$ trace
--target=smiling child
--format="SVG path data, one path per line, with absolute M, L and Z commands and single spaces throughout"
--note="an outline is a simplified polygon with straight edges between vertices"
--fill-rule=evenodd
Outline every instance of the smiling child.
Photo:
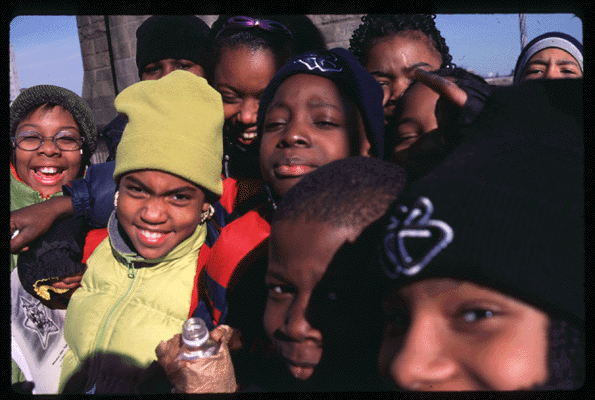
M 95 250 L 87 262 L 88 269 L 83 278 L 80 289 L 71 298 L 66 315 L 65 338 L 70 348 L 64 359 L 60 382 L 64 392 L 115 393 L 134 393 L 140 375 L 156 358 L 154 350 L 160 342 L 180 333 L 183 322 L 188 318 L 200 256 L 204 257 L 209 248 L 204 244 L 207 233 L 206 221 L 210 204 L 218 199 L 222 192 L 220 169 L 223 150 L 221 133 L 223 118 L 221 96 L 202 79 L 187 71 L 175 71 L 163 78 L 140 82 L 126 89 L 116 98 L 115 105 L 118 111 L 127 115 L 129 120 L 118 148 L 114 178 L 119 188 L 114 200 L 116 208 L 109 221 L 107 230 L 109 235 Z
M 82 175 L 96 146 L 96 127 L 91 110 L 81 97 L 67 89 L 51 85 L 38 85 L 24 90 L 10 106 L 10 137 L 11 141 L 10 164 L 10 210 L 14 211 L 27 206 L 44 203 L 49 197 L 55 198 L 62 196 L 62 185 Z M 56 393 L 60 366 L 60 356 L 66 346 L 63 338 L 64 312 L 64 304 L 40 303 L 39 291 L 34 290 L 33 284 L 39 284 L 39 290 L 45 293 L 44 300 L 50 300 L 50 295 L 57 296 L 77 287 L 84 268 L 83 264 L 56 265 L 45 277 L 52 279 L 41 283 L 37 278 L 24 283 L 22 276 L 25 271 L 20 267 L 21 255 L 11 255 L 11 301 L 12 383 L 31 381 L 35 384 L 33 393 Z M 57 257 L 58 252 L 48 248 L 49 257 Z M 11 225 L 11 233 L 16 228 Z

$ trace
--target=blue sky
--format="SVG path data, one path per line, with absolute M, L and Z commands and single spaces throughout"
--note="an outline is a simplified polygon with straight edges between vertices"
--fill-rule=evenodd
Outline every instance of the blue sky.
M 75 16 L 18 16 L 11 21 L 9 38 L 15 54 L 21 89 L 39 84 L 52 84 L 65 87 L 80 95 L 82 94 L 83 70 Z M 519 14 L 459 14 L 447 15 L 439 14 L 436 19 L 436 23 L 450 49 L 453 60 L 459 66 L 474 70 L 479 75 L 486 76 L 490 74 L 509 75 L 515 64 L 520 50 Z M 526 20 L 528 41 L 543 33 L 551 31 L 560 31 L 571 35 L 583 42 L 582 21 L 571 14 L 527 14 Z

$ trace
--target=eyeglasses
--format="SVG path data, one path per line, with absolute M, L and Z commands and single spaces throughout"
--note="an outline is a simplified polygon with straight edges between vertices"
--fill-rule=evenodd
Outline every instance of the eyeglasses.
M 72 132 L 64 131 L 58 133 L 52 137 L 42 137 L 39 133 L 32 131 L 24 131 L 18 133 L 16 137 L 11 138 L 12 144 L 22 150 L 27 151 L 34 151 L 38 149 L 42 146 L 46 139 L 51 139 L 51 140 L 57 148 L 63 151 L 72 151 L 80 149 L 84 141 L 83 137 L 75 137 Z
M 264 20 L 254 19 L 250 17 L 244 16 L 234 16 L 228 20 L 217 34 L 216 39 L 224 30 L 240 29 L 244 29 L 256 27 L 260 28 L 267 31 L 272 32 L 280 33 L 286 35 L 291 38 L 293 38 L 291 31 L 286 27 L 282 24 L 275 21 L 269 20 Z

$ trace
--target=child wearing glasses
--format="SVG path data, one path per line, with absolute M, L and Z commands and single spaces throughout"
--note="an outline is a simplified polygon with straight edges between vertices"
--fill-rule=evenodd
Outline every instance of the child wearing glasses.
M 90 107 L 79 96 L 67 89 L 50 85 L 40 85 L 25 89 L 10 106 L 10 137 L 11 141 L 10 168 L 10 207 L 11 211 L 42 202 L 48 198 L 62 195 L 62 185 L 78 177 L 82 176 L 96 147 L 96 128 Z M 62 335 L 65 306 L 46 302 L 69 293 L 79 285 L 84 265 L 75 263 L 52 270 L 52 276 L 42 282 L 33 282 L 37 288 L 21 285 L 17 269 L 18 255 L 11 255 L 12 348 L 12 383 L 27 381 L 35 383 L 34 393 L 56 393 L 61 357 L 65 344 Z

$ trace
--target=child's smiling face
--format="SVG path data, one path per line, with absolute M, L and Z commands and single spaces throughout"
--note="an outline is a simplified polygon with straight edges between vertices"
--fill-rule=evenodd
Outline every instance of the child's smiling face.
M 138 254 L 147 259 L 155 259 L 165 256 L 179 244 L 193 234 L 199 223 L 201 212 L 208 209 L 209 204 L 204 202 L 205 196 L 203 190 L 193 183 L 170 173 L 154 170 L 140 170 L 125 174 L 120 181 L 117 208 L 118 220 Z
M 545 382 L 548 377 L 548 348 L 549 318 L 545 313 L 523 302 L 496 291 L 467 282 L 442 278 L 423 280 L 398 289 L 386 299 L 384 306 L 390 318 L 386 326 L 379 357 L 379 368 L 383 376 L 397 386 L 407 390 L 517 390 L 530 389 Z
M 31 151 L 23 150 L 17 147 L 15 151 L 15 168 L 18 176 L 25 184 L 38 191 L 45 197 L 52 195 L 62 190 L 62 186 L 77 177 L 81 168 L 82 156 L 80 150 L 61 150 L 50 140 L 59 134 L 62 138 L 61 142 L 79 140 L 81 136 L 79 128 L 71 113 L 59 105 L 48 109 L 40 106 L 26 117 L 18 124 L 15 135 L 17 139 L 38 136 L 45 138 L 43 143 L 38 149 Z
M 296 74 L 286 79 L 277 89 L 264 118 L 263 129 L 260 151 L 260 165 L 264 180 L 271 184 L 276 193 L 282 196 L 306 174 L 327 163 L 354 155 L 364 146 L 362 135 L 363 124 L 354 104 L 343 99 L 337 86 L 330 80 L 320 76 L 308 74 Z
M 312 326 L 307 314 L 316 286 L 320 281 L 338 250 L 346 241 L 353 242 L 359 234 L 360 229 L 345 227 L 339 228 L 315 221 L 306 222 L 302 219 L 296 221 L 282 220 L 273 224 L 270 239 L 269 263 L 266 279 L 268 295 L 264 318 L 264 329 L 280 355 L 294 377 L 300 380 L 309 380 L 320 361 L 323 353 L 324 338 L 318 326 Z

